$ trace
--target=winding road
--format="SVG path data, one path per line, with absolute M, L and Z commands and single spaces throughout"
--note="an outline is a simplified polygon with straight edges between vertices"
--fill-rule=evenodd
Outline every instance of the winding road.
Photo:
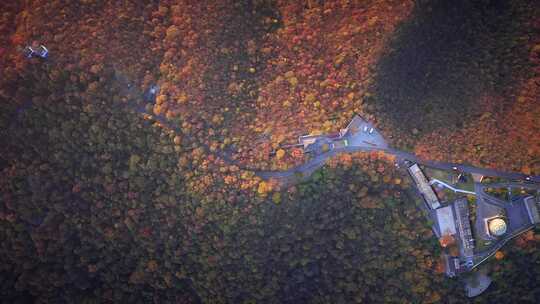
M 352 120 L 360 126 L 366 126 L 366 129 L 348 133 L 343 138 L 348 140 L 349 146 L 336 148 L 326 152 L 316 154 L 307 162 L 299 166 L 283 171 L 274 171 L 254 170 L 241 165 L 236 161 L 232 159 L 224 152 L 220 153 L 212 152 L 209 147 L 201 143 L 206 153 L 211 154 L 222 159 L 227 163 L 238 167 L 243 170 L 252 171 L 257 176 L 265 180 L 274 179 L 285 185 L 294 184 L 309 177 L 312 173 L 325 164 L 327 160 L 341 153 L 368 152 L 381 151 L 396 157 L 396 164 L 405 165 L 410 162 L 442 170 L 461 172 L 501 178 L 528 183 L 540 183 L 540 176 L 528 176 L 524 174 L 477 167 L 465 164 L 432 161 L 422 159 L 411 153 L 388 147 L 385 140 L 372 124 L 357 116 Z M 142 115 L 147 115 L 175 133 L 180 133 L 180 128 L 174 125 L 163 115 L 156 115 L 147 111 L 144 104 L 139 102 L 143 96 L 143 92 L 122 73 L 115 69 L 115 84 L 123 95 L 127 97 L 128 101 L 123 103 L 123 105 Z M 20 114 L 33 105 L 26 103 L 19 107 L 14 115 L 15 120 Z M 371 128 L 370 132 L 365 132 L 367 128 Z

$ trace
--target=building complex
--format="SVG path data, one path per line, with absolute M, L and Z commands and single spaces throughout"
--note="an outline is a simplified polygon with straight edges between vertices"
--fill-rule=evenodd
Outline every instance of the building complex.
M 432 228 L 444 249 L 443 258 L 446 276 L 453 277 L 469 272 L 485 261 L 511 239 L 540 223 L 540 186 L 531 182 L 540 182 L 540 176 L 531 176 L 515 173 L 510 173 L 465 165 L 421 160 L 413 154 L 390 148 L 382 136 L 371 124 L 356 115 L 346 128 L 335 134 L 325 135 L 305 135 L 298 138 L 299 143 L 292 146 L 302 146 L 305 152 L 314 155 L 313 162 L 317 165 L 324 165 L 324 159 L 338 152 L 371 151 L 386 151 L 396 156 L 396 166 L 400 167 L 404 165 L 413 181 L 423 202 L 422 207 L 433 224 Z M 489 287 L 491 280 L 486 274 L 474 272 L 476 284 L 465 284 L 468 297 L 477 296 Z M 448 179 L 431 178 L 424 173 L 420 164 L 455 176 Z M 488 194 L 485 190 L 491 187 L 508 188 L 509 197 L 505 200 Z M 451 195 L 440 197 L 433 187 L 434 183 L 451 191 Z M 484 176 L 502 178 L 512 182 L 493 184 L 486 183 Z M 475 189 L 460 189 L 459 185 L 466 182 L 465 174 L 471 174 L 472 183 L 467 186 Z M 532 195 L 521 190 L 525 188 L 534 189 L 536 194 Z M 474 204 L 470 204 L 469 199 L 474 197 Z M 471 218 L 471 210 L 474 210 L 474 219 Z M 511 195 L 520 191 L 521 195 Z

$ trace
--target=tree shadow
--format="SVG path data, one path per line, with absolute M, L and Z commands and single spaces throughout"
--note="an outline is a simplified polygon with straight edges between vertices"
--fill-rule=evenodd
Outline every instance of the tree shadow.
M 367 100 L 378 114 L 391 122 L 403 131 L 410 131 L 416 128 L 422 133 L 438 127 L 460 127 L 464 120 L 470 120 L 483 111 L 478 102 L 482 96 L 495 94 L 503 97 L 504 104 L 497 105 L 501 111 L 513 101 L 513 92 L 522 79 L 530 73 L 528 66 L 528 45 L 532 31 L 526 24 L 535 10 L 533 4 L 524 2 L 517 4 L 499 0 L 475 1 L 457 0 L 459 1 L 434 1 L 418 3 L 415 8 L 410 19 L 397 30 L 394 39 L 390 41 L 386 52 L 377 64 L 374 91 L 374 95 Z
M 212 39 L 216 45 L 210 67 L 205 76 L 206 93 L 208 97 L 207 104 L 215 108 L 220 112 L 223 107 L 242 107 L 244 111 L 253 111 L 252 105 L 256 97 L 254 93 L 258 91 L 257 78 L 264 69 L 267 57 L 257 46 L 261 45 L 267 34 L 273 32 L 279 27 L 279 23 L 268 23 L 270 19 L 279 20 L 279 13 L 273 1 L 263 1 L 243 0 L 234 2 L 229 13 L 221 16 L 224 26 L 217 31 Z M 231 83 L 237 84 L 231 87 Z M 237 115 L 231 115 L 230 119 Z

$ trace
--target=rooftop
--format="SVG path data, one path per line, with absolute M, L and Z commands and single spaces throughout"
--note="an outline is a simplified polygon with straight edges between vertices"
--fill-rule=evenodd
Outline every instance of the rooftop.
M 540 223 L 540 199 L 538 199 L 532 196 L 531 196 L 524 198 L 524 202 L 529 219 L 532 224 L 536 224 Z
M 419 191 L 423 197 L 425 201 L 431 209 L 438 209 L 441 205 L 433 189 L 429 183 L 426 177 L 418 165 L 419 164 L 414 164 L 408 168 L 408 170 L 416 185 Z
M 444 235 L 455 235 L 457 232 L 455 219 L 453 213 L 452 206 L 448 206 L 440 208 L 435 210 L 437 219 L 436 223 L 438 224 L 439 231 L 441 236 Z

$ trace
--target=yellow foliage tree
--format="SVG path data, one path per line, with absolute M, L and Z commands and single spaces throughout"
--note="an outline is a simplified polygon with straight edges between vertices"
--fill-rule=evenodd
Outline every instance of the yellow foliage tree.
M 283 158 L 285 155 L 285 151 L 283 149 L 279 149 L 278 151 L 277 149 L 276 156 L 276 157 L 278 160 Z
M 259 184 L 258 188 L 258 192 L 259 194 L 265 196 L 270 190 L 271 192 L 271 187 L 267 182 L 263 181 L 262 180 Z

